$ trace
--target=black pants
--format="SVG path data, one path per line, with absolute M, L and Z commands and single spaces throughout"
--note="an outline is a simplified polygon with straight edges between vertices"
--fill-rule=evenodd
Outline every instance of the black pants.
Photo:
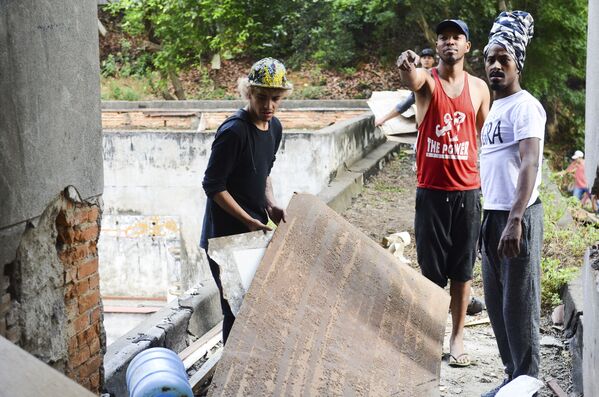
M 212 275 L 219 290 L 221 306 L 222 312 L 224 317 L 223 320 L 223 343 L 225 345 L 232 327 L 235 320 L 235 316 L 232 312 L 227 300 L 224 299 L 221 281 L 220 278 L 220 270 L 218 264 L 211 259 L 208 254 L 206 249 L 206 253 Z

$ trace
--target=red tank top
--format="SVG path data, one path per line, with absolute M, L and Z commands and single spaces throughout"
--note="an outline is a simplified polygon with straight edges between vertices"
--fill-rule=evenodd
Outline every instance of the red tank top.
M 468 73 L 464 72 L 464 85 L 461 94 L 453 99 L 447 96 L 439 79 L 437 69 L 433 67 L 432 72 L 435 82 L 435 86 L 430 104 L 422 121 L 418 127 L 417 150 L 416 154 L 418 187 L 450 191 L 480 189 L 480 178 L 477 164 L 476 115 L 471 100 L 468 81 Z

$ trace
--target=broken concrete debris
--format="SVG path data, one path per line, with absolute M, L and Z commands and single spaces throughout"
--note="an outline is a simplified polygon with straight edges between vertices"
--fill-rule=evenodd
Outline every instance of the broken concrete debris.
M 404 257 L 404 251 L 405 247 L 411 243 L 411 239 L 409 233 L 404 231 L 405 232 L 394 233 L 390 235 L 383 238 L 382 244 L 391 254 L 397 258 L 400 264 L 410 264 L 410 260 Z
M 278 227 L 245 297 L 213 380 L 210 395 L 281 395 L 318 394 L 337 395 L 351 394 L 362 395 L 435 396 L 439 394 L 440 359 L 449 300 L 445 292 L 408 266 L 396 266 L 393 257 L 314 196 L 301 194 L 293 197 L 288 208 L 288 221 Z

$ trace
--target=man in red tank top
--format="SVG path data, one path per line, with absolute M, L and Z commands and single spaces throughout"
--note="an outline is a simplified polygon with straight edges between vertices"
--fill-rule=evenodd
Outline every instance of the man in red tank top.
M 450 366 L 466 366 L 470 364 L 470 359 L 464 348 L 463 337 L 466 311 L 470 298 L 470 287 L 480 225 L 480 180 L 477 162 L 477 136 L 489 111 L 490 95 L 486 82 L 464 72 L 464 56 L 470 50 L 469 31 L 466 23 L 460 20 L 443 20 L 436 28 L 437 37 L 436 49 L 440 59 L 438 67 L 430 73 L 416 67 L 418 55 L 410 50 L 403 52 L 397 61 L 402 80 L 416 95 L 418 133 L 416 158 L 417 168 L 417 183 L 415 230 L 418 261 L 423 275 L 443 288 L 450 279 L 450 307 L 452 318 L 452 332 L 450 340 Z

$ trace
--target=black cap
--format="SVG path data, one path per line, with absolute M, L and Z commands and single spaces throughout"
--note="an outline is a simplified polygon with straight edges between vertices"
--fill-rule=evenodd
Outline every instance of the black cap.
M 420 52 L 419 56 L 421 57 L 425 56 L 429 56 L 434 57 L 435 53 L 431 48 L 425 48 Z
M 469 30 L 467 25 L 464 21 L 457 19 L 446 19 L 437 25 L 436 29 L 436 33 L 439 34 L 445 29 L 448 27 L 455 27 L 462 32 L 466 36 L 466 40 L 469 40 Z

